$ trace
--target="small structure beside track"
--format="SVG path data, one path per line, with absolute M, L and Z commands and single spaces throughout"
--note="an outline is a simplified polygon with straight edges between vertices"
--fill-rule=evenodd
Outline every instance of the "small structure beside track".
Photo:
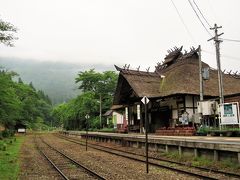
M 230 160 L 233 162 L 240 163 L 240 138 L 220 137 L 202 137 L 195 136 L 189 137 L 185 136 L 183 137 L 163 136 L 149 135 L 149 149 L 152 151 L 171 153 L 174 152 L 184 156 L 202 157 L 213 160 L 218 161 Z M 88 133 L 88 138 L 92 140 L 105 142 L 112 143 L 120 144 L 123 146 L 127 146 L 139 148 L 145 148 L 145 142 L 144 135 L 134 134 L 105 133 L 92 132 Z M 86 134 L 82 132 L 74 131 L 66 131 L 65 134 L 77 136 L 81 136 L 82 138 L 86 138 Z

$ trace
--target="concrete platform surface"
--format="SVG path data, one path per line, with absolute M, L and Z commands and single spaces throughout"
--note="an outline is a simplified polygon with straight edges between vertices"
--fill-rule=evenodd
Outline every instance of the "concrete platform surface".
M 149 140 L 153 139 L 160 140 L 168 140 L 179 141 L 201 143 L 222 144 L 237 145 L 239 145 L 240 148 L 240 137 L 225 137 L 207 136 L 163 136 L 151 134 L 148 135 Z M 141 139 L 145 138 L 145 135 L 134 133 L 125 134 L 119 133 L 113 133 L 95 132 L 88 132 L 88 134 L 104 136 L 121 137 L 137 138 Z M 83 131 L 68 131 L 74 133 L 84 134 L 87 132 Z

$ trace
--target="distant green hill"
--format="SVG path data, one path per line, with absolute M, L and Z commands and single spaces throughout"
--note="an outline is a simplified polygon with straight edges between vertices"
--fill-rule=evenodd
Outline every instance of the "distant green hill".
M 38 61 L 28 60 L 13 58 L 0 58 L 0 66 L 1 66 L 7 69 L 12 70 L 18 73 L 24 82 L 28 83 L 32 82 L 35 87 L 44 91 L 51 99 L 54 104 L 62 103 L 71 99 L 77 96 L 80 92 L 78 88 L 77 84 L 75 84 L 75 79 L 79 71 L 89 70 L 90 68 L 94 68 L 98 71 L 113 70 L 113 66 L 95 65 L 88 65 L 84 64 L 84 65 L 70 63 L 60 62 L 50 62 L 44 61 L 40 62 Z

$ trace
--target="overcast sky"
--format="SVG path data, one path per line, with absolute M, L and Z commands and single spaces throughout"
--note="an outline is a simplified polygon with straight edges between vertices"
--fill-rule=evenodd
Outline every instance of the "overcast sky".
M 167 50 L 175 46 L 180 47 L 182 44 L 187 51 L 192 46 L 196 47 L 200 44 L 205 51 L 203 53 L 203 60 L 213 67 L 216 67 L 215 49 L 213 42 L 207 42 L 210 36 L 203 27 L 192 10 L 188 0 L 173 0 L 182 18 L 182 22 L 171 0 L 60 0 L 0 0 L 0 18 L 17 26 L 19 30 L 17 34 L 19 38 L 16 42 L 14 48 L 6 47 L 0 44 L 0 57 L 16 57 L 26 59 L 73 62 L 114 65 L 115 64 L 121 66 L 125 64 L 130 64 L 133 69 L 141 65 L 141 71 L 149 67 L 152 72 L 157 62 L 161 62 L 167 53 Z M 237 39 L 240 40 L 240 0 L 194 0 L 212 27 L 214 23 L 224 27 L 218 31 L 224 33 L 223 38 Z M 240 70 L 240 42 L 233 42 L 225 41 L 220 45 L 221 53 L 222 69 L 233 70 Z M 208 29 L 208 24 L 204 24 Z

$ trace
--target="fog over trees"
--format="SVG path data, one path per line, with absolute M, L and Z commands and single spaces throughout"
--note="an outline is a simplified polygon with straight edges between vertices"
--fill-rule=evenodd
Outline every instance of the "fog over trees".
M 0 65 L 8 70 L 12 70 L 18 73 L 21 77 L 24 82 L 28 83 L 32 82 L 36 88 L 44 91 L 51 99 L 53 104 L 58 104 L 64 102 L 66 102 L 80 94 L 82 92 L 78 89 L 78 85 L 75 84 L 75 79 L 80 71 L 81 71 L 93 68 L 97 71 L 115 70 L 113 66 L 98 65 L 90 64 L 82 64 L 59 62 L 42 61 L 27 60 L 15 58 L 6 58 L 0 57 Z

